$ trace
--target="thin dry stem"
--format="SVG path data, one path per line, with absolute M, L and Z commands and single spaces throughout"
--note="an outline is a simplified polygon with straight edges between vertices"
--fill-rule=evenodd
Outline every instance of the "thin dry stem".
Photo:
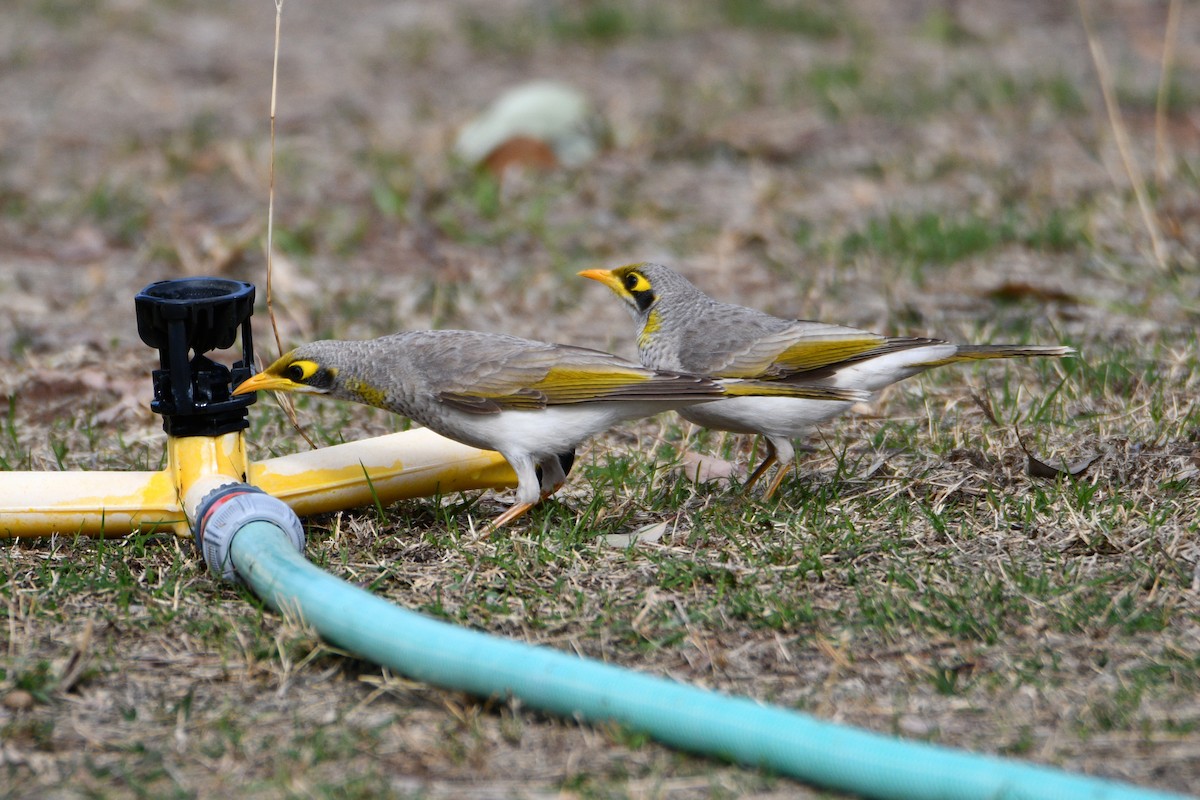
M 1159 83 L 1156 101 L 1155 126 L 1156 154 L 1156 177 L 1160 186 L 1165 184 L 1169 178 L 1167 162 L 1167 140 L 1166 121 L 1169 90 L 1180 26 L 1182 4 L 1180 0 L 1171 0 L 1166 23 Z
M 269 186 L 267 221 L 266 254 L 267 267 L 266 284 L 266 305 L 276 346 L 276 354 L 282 354 L 284 350 L 273 306 L 272 278 L 273 274 L 273 233 L 275 186 L 276 140 L 276 105 L 278 78 L 278 60 L 281 38 L 281 19 L 284 0 L 275 0 L 276 11 L 270 108 L 270 135 Z M 274 392 L 276 400 L 285 413 L 293 427 L 314 450 L 317 446 L 314 440 L 304 431 L 299 422 L 292 399 Z
M 276 12 L 270 107 L 270 134 L 269 188 L 266 251 L 267 270 L 266 283 L 266 304 L 278 354 L 284 353 L 273 307 L 272 278 L 273 274 L 273 235 L 275 180 L 276 103 L 278 78 L 278 59 L 281 37 L 281 23 L 283 0 L 275 0 Z
M 1113 91 L 1112 80 L 1102 48 L 1092 27 L 1087 0 L 1078 0 L 1083 24 L 1096 71 L 1110 124 L 1125 169 L 1132 186 L 1141 216 L 1150 238 L 1154 257 L 1159 267 L 1165 269 L 1167 265 L 1166 252 L 1155 216 L 1145 190 L 1144 180 L 1133 154 L 1127 130 Z

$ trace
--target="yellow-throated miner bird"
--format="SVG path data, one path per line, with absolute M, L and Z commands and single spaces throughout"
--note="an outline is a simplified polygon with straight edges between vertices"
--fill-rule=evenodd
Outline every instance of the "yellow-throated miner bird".
M 703 375 L 718 379 L 738 379 L 785 385 L 795 382 L 827 381 L 835 387 L 871 393 L 932 367 L 955 363 L 1000 358 L 1073 355 L 1074 350 L 1064 346 L 1003 345 L 962 345 L 931 338 L 891 337 L 840 325 L 775 317 L 752 308 L 716 301 L 672 269 L 655 263 L 638 263 L 614 269 L 588 269 L 578 274 L 604 284 L 626 303 L 637 325 L 637 342 L 641 364 L 649 368 Z M 763 496 L 769 498 L 777 490 L 794 459 L 793 439 L 818 423 L 846 411 L 852 403 L 845 400 L 772 396 L 742 396 L 678 410 L 685 419 L 709 429 L 762 435 L 767 443 L 767 456 L 745 483 L 748 489 L 776 462 L 783 464 Z

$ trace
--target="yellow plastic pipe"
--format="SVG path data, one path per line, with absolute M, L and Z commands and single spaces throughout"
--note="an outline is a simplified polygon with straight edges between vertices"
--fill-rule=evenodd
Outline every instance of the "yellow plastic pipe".
M 449 440 L 427 429 L 413 430 L 264 460 L 250 465 L 248 482 L 285 502 L 300 516 L 372 504 L 376 499 L 385 504 L 398 500 L 475 489 L 513 487 L 516 482 L 515 473 L 499 453 L 478 449 Z
M 182 537 L 191 534 L 182 499 L 198 480 L 216 475 L 251 484 L 280 499 L 302 515 L 411 498 L 474 489 L 511 487 L 516 484 L 514 473 L 500 454 L 465 446 L 424 429 L 420 429 L 249 463 L 242 431 L 212 437 L 168 437 L 168 464 L 163 471 L 0 472 L 0 538 L 48 536 L 55 534 L 118 537 L 136 530 L 150 531 L 168 528 Z
M 0 538 L 49 536 L 55 534 L 115 537 L 124 535 L 135 529 L 152 530 L 166 528 L 176 529 L 183 520 L 177 500 L 176 487 L 166 470 L 158 472 L 0 472 Z

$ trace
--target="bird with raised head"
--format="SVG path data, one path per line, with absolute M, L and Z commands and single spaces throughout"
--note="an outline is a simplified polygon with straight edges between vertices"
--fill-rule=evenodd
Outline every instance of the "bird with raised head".
M 930 368 L 955 363 L 1002 358 L 1071 356 L 1075 352 L 1071 347 L 997 344 L 963 345 L 932 338 L 887 336 L 836 324 L 777 317 L 748 307 L 716 301 L 670 267 L 652 263 L 637 263 L 610 269 L 588 269 L 578 274 L 603 284 L 625 302 L 637 325 L 637 343 L 641 363 L 648 368 L 679 371 L 721 379 L 741 379 L 782 385 L 824 381 L 836 387 L 871 393 Z M 853 404 L 845 400 L 765 396 L 742 396 L 677 410 L 685 419 L 709 429 L 762 435 L 767 443 L 765 459 L 751 473 L 744 487 L 748 489 L 776 462 L 782 465 L 763 495 L 767 499 L 777 491 L 794 459 L 793 439 L 823 421 L 843 413 Z

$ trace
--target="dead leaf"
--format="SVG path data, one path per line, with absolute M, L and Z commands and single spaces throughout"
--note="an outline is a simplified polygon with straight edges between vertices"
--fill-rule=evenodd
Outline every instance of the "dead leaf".
M 1056 479 L 1060 477 L 1079 477 L 1100 457 L 1099 453 L 1066 465 L 1060 468 L 1056 468 L 1033 456 L 1025 444 L 1019 428 L 1015 428 L 1019 445 L 1027 457 L 1027 472 L 1030 476 L 1049 479 Z
M 724 486 L 730 485 L 735 477 L 739 475 L 740 471 L 735 463 L 721 458 L 705 455 L 688 450 L 682 457 L 678 469 L 688 480 L 698 483 L 705 483 L 713 481 L 719 482 Z
M 509 170 L 527 169 L 537 171 L 549 171 L 559 166 L 559 162 L 550 146 L 542 141 L 529 137 L 517 136 L 502 143 L 490 152 L 482 162 L 482 167 L 502 179 Z
M 1008 281 L 986 292 L 985 296 L 990 299 L 1003 302 L 1016 302 L 1027 300 L 1043 303 L 1055 302 L 1075 304 L 1079 302 L 1075 296 L 1060 289 L 1041 287 L 1022 281 Z
M 663 521 L 658 523 L 645 526 L 631 533 L 609 534 L 600 537 L 607 545 L 618 548 L 626 548 L 637 542 L 654 543 L 660 541 L 667 530 L 669 521 Z

